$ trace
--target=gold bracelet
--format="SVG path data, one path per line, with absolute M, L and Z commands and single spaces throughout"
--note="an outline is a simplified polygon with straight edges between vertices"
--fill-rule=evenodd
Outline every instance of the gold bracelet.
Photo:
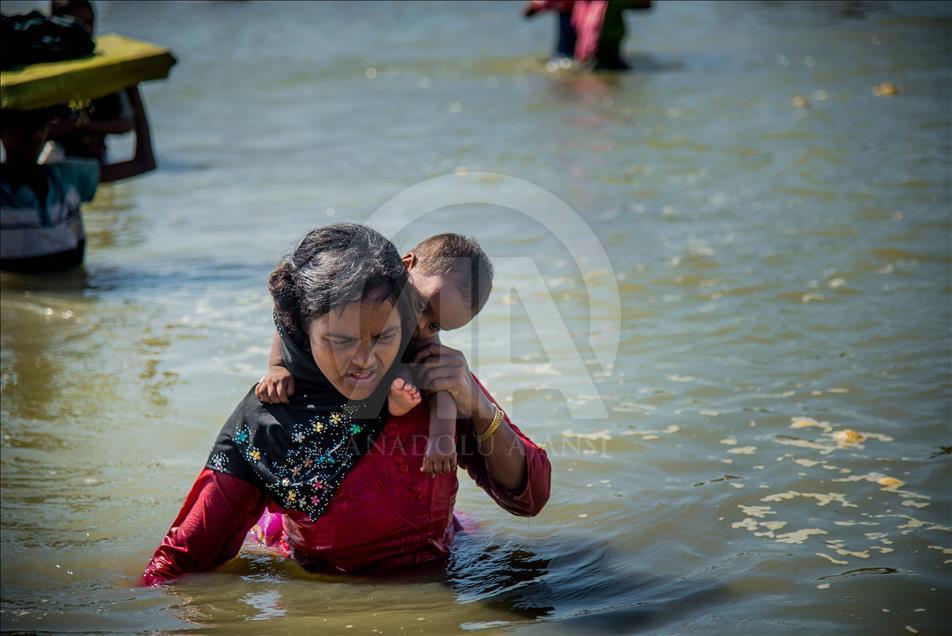
M 493 419 L 486 431 L 477 437 L 477 442 L 483 442 L 489 439 L 496 431 L 503 420 L 504 412 L 501 408 L 494 404 L 493 405 L 495 410 Z

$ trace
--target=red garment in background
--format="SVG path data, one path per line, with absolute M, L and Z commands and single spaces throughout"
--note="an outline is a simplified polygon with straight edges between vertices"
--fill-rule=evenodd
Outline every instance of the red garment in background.
M 572 9 L 572 24 L 576 31 L 577 36 L 575 52 L 576 61 L 584 62 L 595 57 L 608 5 L 608 0 L 575 0 Z
M 528 15 L 542 11 L 571 12 L 571 22 L 576 34 L 576 40 L 574 56 L 577 61 L 584 62 L 594 58 L 598 48 L 598 44 L 608 5 L 608 0 L 533 0 L 527 5 Z
M 370 451 L 358 461 L 340 485 L 325 514 L 313 522 L 303 512 L 283 510 L 254 485 L 236 477 L 206 468 L 201 472 L 178 515 L 142 576 L 146 586 L 166 582 L 186 573 L 212 570 L 237 555 L 248 531 L 258 521 L 265 508 L 284 513 L 284 529 L 293 555 L 307 568 L 351 572 L 407 567 L 447 557 L 458 528 L 453 512 L 458 485 L 456 472 L 432 477 L 420 471 L 428 430 L 428 407 L 425 402 L 402 417 L 392 416 Z M 546 454 L 507 419 L 506 421 L 525 445 L 527 470 L 525 487 L 521 493 L 509 493 L 490 480 L 484 457 L 478 454 L 471 422 L 461 420 L 459 465 L 502 507 L 512 514 L 530 516 L 537 514 L 549 499 L 551 466 Z
M 529 12 L 534 13 L 544 11 L 566 12 L 571 11 L 575 0 L 530 0 L 524 12 Z

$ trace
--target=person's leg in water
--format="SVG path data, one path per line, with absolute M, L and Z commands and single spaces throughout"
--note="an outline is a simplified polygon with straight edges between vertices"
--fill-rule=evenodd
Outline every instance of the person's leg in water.
M 619 0 L 609 0 L 605 13 L 601 31 L 599 37 L 595 59 L 595 70 L 604 70 L 620 71 L 629 70 L 631 66 L 621 57 L 621 47 L 626 31 L 623 13 L 627 3 Z
M 572 24 L 572 11 L 570 9 L 566 11 L 561 11 L 557 13 L 558 25 L 558 35 L 555 58 L 573 58 L 576 45 L 577 35 L 574 27 Z

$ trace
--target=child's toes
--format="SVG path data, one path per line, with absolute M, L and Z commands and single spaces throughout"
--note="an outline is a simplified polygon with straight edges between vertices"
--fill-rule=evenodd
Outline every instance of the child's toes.
M 407 381 L 401 392 L 402 398 L 412 405 L 418 404 L 421 400 L 421 395 L 418 389 Z
M 403 378 L 398 377 L 394 379 L 391 385 L 391 390 L 399 391 L 404 389 L 405 385 L 407 384 Z

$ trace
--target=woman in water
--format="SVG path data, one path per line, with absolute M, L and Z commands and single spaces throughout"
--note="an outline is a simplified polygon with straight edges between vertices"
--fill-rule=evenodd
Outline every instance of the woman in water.
M 386 399 L 398 355 L 406 346 L 414 321 L 407 271 L 393 245 L 372 229 L 354 224 L 339 224 L 312 230 L 269 278 L 283 358 L 295 378 L 297 390 L 287 404 L 262 404 L 251 389 L 222 428 L 208 461 L 143 575 L 143 582 L 154 586 L 186 573 L 211 570 L 236 556 L 247 534 L 266 510 L 282 513 L 284 536 L 294 557 L 307 569 L 343 572 L 362 572 L 409 567 L 446 558 L 459 525 L 453 514 L 458 481 L 455 471 L 430 477 L 419 470 L 426 448 L 429 411 L 424 404 L 399 417 L 386 412 Z M 416 354 L 418 387 L 428 391 L 446 391 L 455 399 L 460 419 L 457 439 L 459 464 L 503 508 L 515 515 L 536 515 L 549 498 L 550 465 L 545 453 L 513 425 L 472 373 L 460 352 L 434 342 Z

